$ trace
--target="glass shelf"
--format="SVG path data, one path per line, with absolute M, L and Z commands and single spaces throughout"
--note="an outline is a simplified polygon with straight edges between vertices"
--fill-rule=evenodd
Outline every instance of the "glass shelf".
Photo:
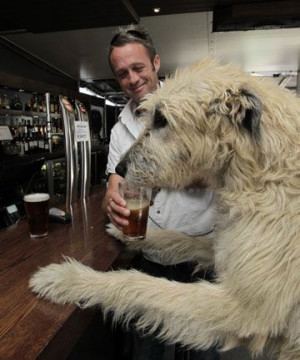
M 48 113 L 44 112 L 37 112 L 20 110 L 4 109 L 0 109 L 0 115 L 7 115 L 5 114 L 12 116 L 30 116 L 34 117 L 37 116 L 41 116 L 46 117 Z M 61 118 L 61 114 L 57 113 L 50 113 L 50 116 L 54 118 Z

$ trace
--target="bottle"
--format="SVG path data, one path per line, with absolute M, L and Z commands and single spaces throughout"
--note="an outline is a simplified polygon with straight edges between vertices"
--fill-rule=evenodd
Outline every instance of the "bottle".
M 56 112 L 54 110 L 55 107 L 54 106 L 54 100 L 52 96 L 50 98 L 50 112 L 52 113 Z
M 42 102 L 41 100 L 42 108 L 42 112 L 46 113 L 47 112 L 46 101 L 45 96 L 42 96 Z
M 32 110 L 31 105 L 31 101 L 29 100 L 27 100 L 25 104 L 25 111 L 29 111 L 30 112 Z
M 10 124 L 9 126 L 12 137 L 15 138 L 16 136 L 16 128 L 15 123 L 13 117 L 10 119 Z
M 21 101 L 18 93 L 15 93 L 14 98 L 14 109 L 17 110 L 23 110 L 23 105 Z
M 22 119 L 20 119 L 18 120 L 17 129 L 17 138 L 19 142 L 21 142 L 23 138 L 23 128 Z
M 28 140 L 28 153 L 30 153 L 34 152 L 34 147 L 33 130 L 33 126 L 31 125 L 31 121 L 29 120 L 27 120 L 27 124 L 28 134 L 27 138 Z
M 21 119 L 17 120 L 19 121 L 15 120 L 15 138 L 14 136 L 15 144 L 15 151 L 18 152 L 19 155 L 24 155 L 24 150 L 22 146 L 22 124 Z
M 38 106 L 39 108 L 38 101 L 38 97 L 35 95 L 33 95 L 31 99 L 31 107 L 33 112 L 38 112 Z
M 13 97 L 10 102 L 9 105 L 11 106 L 9 108 L 12 110 L 16 109 L 15 108 L 15 98 Z
M 38 121 L 38 117 L 34 117 L 33 120 L 33 128 L 32 132 L 33 142 L 33 146 L 34 152 L 37 152 L 38 148 L 39 134 Z
M 58 120 L 55 116 L 55 118 L 53 118 L 52 123 L 52 133 L 58 133 L 58 131 L 57 124 Z
M 23 138 L 24 150 L 25 154 L 28 154 L 29 152 L 29 145 L 28 130 L 27 125 L 24 119 L 23 120 Z
M 49 151 L 49 144 L 47 136 L 47 133 L 44 133 L 44 149 L 45 151 Z
M 43 100 L 41 95 L 39 95 L 38 100 L 38 110 L 39 112 L 43 112 Z
M 10 105 L 9 100 L 7 94 L 3 94 L 2 103 L 2 108 L 5 109 L 10 109 Z
M 39 133 L 38 146 L 39 150 L 44 151 L 45 147 L 44 130 L 43 121 L 44 120 L 40 119 L 39 124 Z
M 59 113 L 59 101 L 57 96 L 54 96 L 53 100 L 54 104 L 54 113 Z

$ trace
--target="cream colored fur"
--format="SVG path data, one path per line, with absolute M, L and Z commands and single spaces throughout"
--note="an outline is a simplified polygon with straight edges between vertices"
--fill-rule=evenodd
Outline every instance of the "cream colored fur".
M 239 68 L 230 65 L 222 66 L 209 59 L 178 72 L 156 92 L 149 95 L 143 106 L 148 127 L 131 149 L 124 160 L 128 162 L 128 177 L 145 185 L 180 189 L 189 185 L 195 176 L 201 176 L 208 186 L 214 189 L 218 214 L 218 221 L 213 239 L 192 238 L 169 231 L 149 232 L 145 241 L 128 244 L 133 250 L 152 249 L 160 253 L 162 258 L 174 263 L 179 261 L 196 260 L 203 266 L 215 265 L 217 276 L 216 283 L 201 282 L 185 284 L 152 277 L 134 270 L 124 271 L 97 272 L 70 259 L 61 264 L 52 264 L 39 270 L 30 281 L 30 288 L 40 296 L 61 304 L 78 302 L 83 308 L 100 304 L 104 311 L 113 311 L 115 319 L 127 322 L 136 318 L 136 327 L 157 334 L 159 338 L 172 343 L 177 342 L 189 347 L 205 349 L 216 343 L 226 349 L 241 343 L 247 344 L 254 355 L 264 348 L 273 349 L 278 360 L 300 360 L 300 118 L 300 102 L 294 95 L 274 84 L 245 75 Z M 122 241 L 122 234 L 111 226 L 108 231 Z

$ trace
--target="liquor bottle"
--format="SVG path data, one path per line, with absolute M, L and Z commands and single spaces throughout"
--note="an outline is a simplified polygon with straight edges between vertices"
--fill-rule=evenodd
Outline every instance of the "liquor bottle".
M 33 95 L 31 99 L 31 107 L 33 112 L 37 112 L 39 111 L 38 98 L 36 95 Z
M 58 133 L 57 123 L 58 119 L 56 117 L 52 119 L 52 133 Z
M 9 126 L 12 137 L 15 138 L 16 136 L 16 128 L 15 123 L 13 118 L 12 116 L 10 120 L 10 124 Z
M 55 96 L 53 97 L 54 107 L 54 113 L 59 113 L 59 100 L 57 96 Z
M 19 155 L 23 156 L 24 154 L 23 136 L 23 132 L 22 121 L 23 120 L 19 119 L 17 125 L 16 130 L 15 143 L 19 153 Z
M 50 112 L 53 113 L 55 112 L 54 99 L 51 95 L 50 97 Z
M 17 133 L 17 139 L 20 143 L 22 141 L 23 137 L 23 128 L 22 119 L 19 119 L 18 121 L 16 133 Z
M 9 106 L 10 104 L 9 108 L 12 110 L 16 109 L 15 108 L 15 98 L 13 97 L 10 101 Z
M 42 101 L 41 102 L 42 108 L 42 112 L 46 113 L 47 112 L 46 101 L 45 96 L 42 96 Z
M 29 132 L 29 153 L 35 153 L 35 145 L 34 134 L 31 132 Z
M 39 128 L 38 135 L 39 133 L 38 137 L 39 135 L 38 142 L 38 147 L 40 151 L 44 151 L 45 147 L 44 132 L 43 120 L 41 118 L 39 121 Z
M 31 105 L 31 101 L 29 100 L 27 100 L 25 104 L 25 111 L 29 111 L 29 113 L 32 109 Z
M 63 134 L 63 129 L 62 120 L 61 118 L 57 118 L 57 132 L 61 134 Z
M 34 152 L 34 147 L 33 130 L 33 126 L 31 125 L 31 121 L 29 120 L 27 120 L 27 125 L 28 133 L 27 137 L 28 141 L 28 153 L 30 153 Z
M 29 143 L 28 130 L 27 125 L 24 119 L 23 120 L 23 136 L 24 150 L 25 154 L 28 153 L 29 153 Z
M 49 144 L 47 136 L 47 133 L 44 133 L 44 149 L 45 151 L 49 151 Z
M 7 94 L 3 94 L 2 101 L 2 108 L 5 109 L 10 109 L 10 105 L 9 100 Z
M 51 126 L 48 122 L 44 122 L 44 138 L 45 144 L 44 148 L 45 146 L 45 151 L 49 151 L 49 138 L 51 138 L 51 134 L 47 131 L 47 127 L 48 127 L 50 132 L 51 127 L 49 126 Z
M 41 95 L 39 95 L 38 98 L 38 110 L 39 112 L 43 112 L 43 100 Z
M 15 93 L 14 98 L 14 107 L 12 107 L 16 110 L 23 110 L 23 105 L 21 101 L 18 93 Z
M 39 135 L 38 118 L 39 117 L 34 117 L 33 120 L 33 130 L 32 134 L 33 138 L 33 142 L 34 152 L 37 152 L 39 147 L 38 148 Z

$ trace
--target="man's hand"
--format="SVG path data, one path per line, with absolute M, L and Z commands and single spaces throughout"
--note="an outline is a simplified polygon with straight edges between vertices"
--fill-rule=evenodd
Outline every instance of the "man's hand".
M 126 206 L 126 202 L 125 201 L 120 195 L 117 191 L 114 191 L 109 194 L 109 199 L 107 209 L 107 214 L 111 222 L 121 230 L 123 226 L 127 226 L 129 221 L 125 218 L 128 217 L 130 213 L 130 210 L 125 207 Z
M 126 208 L 126 202 L 121 196 L 118 189 L 119 183 L 124 182 L 124 178 L 116 174 L 111 174 L 109 180 L 107 189 L 102 205 L 103 210 L 105 211 L 110 220 L 118 229 L 122 230 L 123 226 L 128 225 L 128 220 L 126 219 L 129 215 L 131 211 Z

